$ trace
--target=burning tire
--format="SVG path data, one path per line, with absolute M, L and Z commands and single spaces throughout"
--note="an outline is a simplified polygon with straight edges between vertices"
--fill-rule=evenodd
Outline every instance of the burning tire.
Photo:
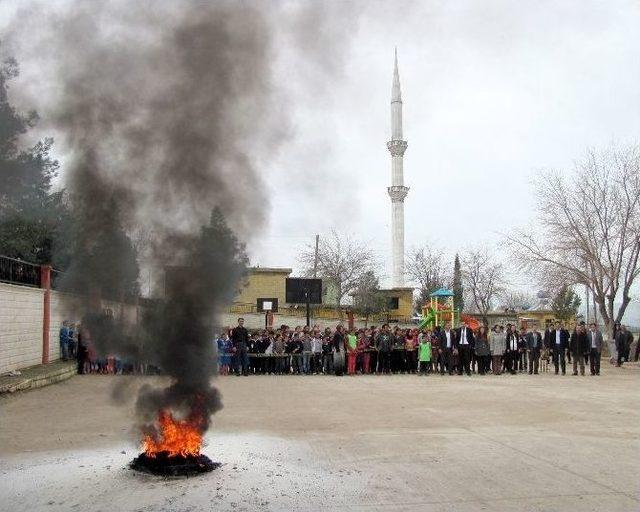
M 192 476 L 203 473 L 209 472 L 219 467 L 221 463 L 215 463 L 204 454 L 183 456 L 181 455 L 170 455 L 166 452 L 161 452 L 151 457 L 145 453 L 141 454 L 130 463 L 130 468 L 139 471 L 151 474 L 163 476 Z

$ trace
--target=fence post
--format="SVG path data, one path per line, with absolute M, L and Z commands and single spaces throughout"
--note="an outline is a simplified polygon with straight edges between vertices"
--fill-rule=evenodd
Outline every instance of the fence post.
M 43 318 L 43 325 L 42 364 L 49 364 L 50 332 L 50 311 L 51 289 L 51 266 L 43 265 L 40 268 L 41 277 L 40 282 L 40 286 L 44 289 Z

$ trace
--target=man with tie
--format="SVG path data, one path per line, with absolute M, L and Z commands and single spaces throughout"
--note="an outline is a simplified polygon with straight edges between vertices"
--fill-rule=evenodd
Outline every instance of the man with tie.
M 444 329 L 440 331 L 440 347 L 439 351 L 441 356 L 441 375 L 443 375 L 445 371 L 445 365 L 449 375 L 452 375 L 453 369 L 453 353 L 457 346 L 456 343 L 456 334 L 451 328 L 451 322 L 446 322 Z
M 603 340 L 602 333 L 597 328 L 596 323 L 591 323 L 589 327 L 588 340 L 589 351 L 590 369 L 591 375 L 599 375 L 600 369 L 600 363 Z
M 565 352 L 568 347 L 569 335 L 568 331 L 562 328 L 561 324 L 558 320 L 555 324 L 555 329 L 550 334 L 550 349 L 552 352 L 552 357 L 556 376 L 559 372 L 560 368 L 564 376 L 566 373 L 566 363 Z
M 471 354 L 474 348 L 475 340 L 473 330 L 467 327 L 466 323 L 462 321 L 459 329 L 456 335 L 458 345 L 459 361 L 458 374 L 462 376 L 463 370 L 467 375 L 471 375 L 470 366 L 470 362 Z

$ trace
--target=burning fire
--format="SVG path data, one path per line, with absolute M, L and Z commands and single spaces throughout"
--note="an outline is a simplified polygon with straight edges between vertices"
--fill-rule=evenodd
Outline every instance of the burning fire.
M 176 420 L 170 411 L 166 410 L 161 410 L 157 419 L 160 431 L 157 435 L 145 434 L 142 441 L 143 449 L 147 456 L 154 457 L 161 452 L 166 452 L 170 457 L 177 456 L 199 456 L 202 443 L 202 430 L 203 418 L 197 414 L 193 414 L 183 420 Z

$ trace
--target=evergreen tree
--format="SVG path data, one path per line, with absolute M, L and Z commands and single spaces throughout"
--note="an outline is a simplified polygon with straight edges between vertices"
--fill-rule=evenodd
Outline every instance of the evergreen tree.
M 52 180 L 57 175 L 58 163 L 49 156 L 53 140 L 48 138 L 38 142 L 31 148 L 21 149 L 19 145 L 20 137 L 34 127 L 39 117 L 34 111 L 24 114 L 18 113 L 10 103 L 8 97 L 8 82 L 19 74 L 17 62 L 10 57 L 0 64 L 0 254 L 37 263 L 51 263 L 53 248 L 61 234 L 61 219 L 67 214 L 63 199 L 63 192 L 51 193 Z
M 369 270 L 362 275 L 359 280 L 356 288 L 353 294 L 355 311 L 364 316 L 366 326 L 370 316 L 384 311 L 387 304 L 386 298 L 381 292 L 379 286 L 379 282 L 373 271 Z
M 452 290 L 454 294 L 454 300 L 455 308 L 462 312 L 464 308 L 464 291 L 463 286 L 461 266 L 459 256 L 456 252 L 454 263 L 453 277 Z
M 564 321 L 572 320 L 577 314 L 581 301 L 580 297 L 568 286 L 563 286 L 553 299 L 551 306 L 557 319 Z

